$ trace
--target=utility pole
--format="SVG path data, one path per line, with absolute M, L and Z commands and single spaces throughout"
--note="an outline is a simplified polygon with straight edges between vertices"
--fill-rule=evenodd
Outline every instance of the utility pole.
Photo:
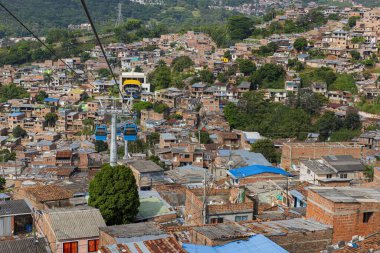
M 117 165 L 117 141 L 116 137 L 117 133 L 116 118 L 116 113 L 112 113 L 112 118 L 111 133 L 110 158 L 110 165 L 113 167 Z
M 118 5 L 118 16 L 115 26 L 116 27 L 120 26 L 123 22 L 122 9 L 122 4 L 121 1 Z
M 204 176 L 204 184 L 203 201 L 203 211 L 202 209 L 203 217 L 203 224 L 206 224 L 207 222 L 207 212 L 206 208 L 207 210 L 206 199 L 206 171 L 205 169 Z

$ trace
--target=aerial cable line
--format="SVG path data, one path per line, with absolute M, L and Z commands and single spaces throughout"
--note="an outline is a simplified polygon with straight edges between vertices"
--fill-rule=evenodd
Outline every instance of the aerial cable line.
M 101 42 L 95 26 L 91 16 L 90 14 L 86 3 L 85 0 L 81 0 L 82 5 L 88 19 L 99 46 L 100 46 L 102 53 L 105 59 L 112 76 L 114 81 L 118 88 L 118 90 L 122 98 L 123 98 L 123 96 L 122 91 L 121 91 L 117 81 L 114 73 L 111 67 L 110 63 L 106 54 L 103 46 Z
M 49 52 L 53 55 L 59 60 L 68 68 L 72 71 L 73 71 L 75 75 L 79 77 L 79 76 L 74 69 L 70 66 L 56 54 L 52 48 L 51 48 L 45 43 L 36 35 L 16 16 L 5 6 L 0 1 L 0 6 L 12 17 L 25 29 L 39 42 L 46 48 L 47 48 Z

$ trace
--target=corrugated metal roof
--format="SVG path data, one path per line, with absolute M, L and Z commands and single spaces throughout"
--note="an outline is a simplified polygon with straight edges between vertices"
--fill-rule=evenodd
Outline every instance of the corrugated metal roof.
M 364 188 L 342 187 L 309 187 L 309 189 L 327 199 L 337 203 L 352 203 L 371 202 L 380 203 L 380 189 L 372 188 Z
M 0 241 L 0 252 L 5 253 L 48 253 L 45 239 L 43 238 L 38 238 L 37 242 L 34 241 L 34 238 L 23 238 L 25 239 L 10 240 Z
M 168 238 L 158 239 L 154 240 L 150 240 L 144 241 L 110 245 L 101 247 L 99 251 L 101 253 L 156 253 L 160 252 L 167 253 L 186 253 L 179 244 L 172 236 Z
M 194 227 L 193 230 L 203 235 L 212 240 L 224 240 L 242 237 L 247 237 L 251 235 L 253 235 L 245 227 L 238 225 L 240 224 L 230 223 L 221 223 L 219 224 Z
M 11 216 L 21 214 L 31 214 L 32 212 L 31 208 L 29 206 L 26 202 L 26 201 L 22 199 L 20 200 L 12 200 L 1 202 L 0 203 L 0 216 Z
M 331 229 L 331 227 L 313 220 L 309 219 L 297 218 L 286 220 L 281 220 L 262 222 L 245 222 L 242 225 L 248 228 L 253 232 L 263 234 L 267 236 L 284 235 L 292 233 L 309 232 L 319 231 Z
M 47 211 L 46 215 L 55 234 L 58 241 L 72 239 L 82 238 L 99 237 L 99 227 L 105 227 L 106 224 L 99 210 L 94 208 L 82 208 L 74 209 L 59 209 L 51 210 Z

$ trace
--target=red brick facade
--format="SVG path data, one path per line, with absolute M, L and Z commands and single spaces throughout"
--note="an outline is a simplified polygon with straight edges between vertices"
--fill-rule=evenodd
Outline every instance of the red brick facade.
M 356 235 L 365 236 L 379 231 L 380 227 L 380 203 L 376 203 L 375 200 L 367 200 L 362 202 L 352 203 L 341 203 L 328 200 L 317 193 L 310 190 L 308 192 L 308 202 L 306 214 L 306 218 L 310 218 L 325 224 L 333 226 L 333 242 L 343 241 L 348 241 L 352 239 L 352 237 Z M 367 213 L 372 211 L 372 215 L 367 222 L 364 222 L 364 213 Z
M 350 155 L 358 159 L 362 158 L 362 152 L 365 151 L 363 146 L 352 143 L 348 143 L 332 142 L 330 143 L 284 143 L 282 150 L 281 163 L 281 167 L 287 170 L 291 168 L 292 164 L 298 165 L 300 160 L 319 159 L 323 156 L 334 155 Z

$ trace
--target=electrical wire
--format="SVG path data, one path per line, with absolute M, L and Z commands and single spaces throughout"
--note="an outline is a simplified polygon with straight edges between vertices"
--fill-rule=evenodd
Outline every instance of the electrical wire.
M 49 52 L 53 55 L 59 60 L 69 69 L 77 76 L 79 76 L 74 69 L 70 66 L 56 54 L 52 48 L 51 48 L 45 43 L 32 31 L 14 14 L 2 3 L 0 1 L 0 6 L 14 19 L 25 29 L 40 43 L 46 48 L 47 48 Z
M 117 85 L 120 95 L 123 99 L 123 96 L 122 91 L 121 91 L 117 81 L 114 73 L 111 67 L 110 63 L 106 54 L 103 46 L 101 42 L 97 31 L 92 18 L 90 14 L 89 10 L 85 1 L 86 0 L 81 0 L 82 5 L 87 17 L 92 29 L 97 41 L 100 48 L 105 59 L 111 74 L 115 83 L 115 85 Z

